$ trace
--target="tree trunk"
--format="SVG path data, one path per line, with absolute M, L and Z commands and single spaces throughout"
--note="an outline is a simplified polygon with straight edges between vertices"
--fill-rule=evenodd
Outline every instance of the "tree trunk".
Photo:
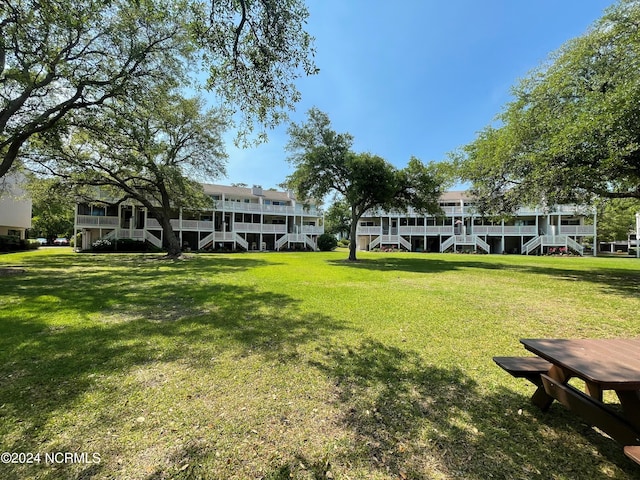
M 348 261 L 357 261 L 356 255 L 357 241 L 357 234 L 356 236 L 357 229 L 357 225 L 359 218 L 354 212 L 352 207 L 351 223 L 350 227 L 349 242 L 349 254 Z
M 179 240 L 176 236 L 171 224 L 169 216 L 159 215 L 158 219 L 162 227 L 163 233 L 163 246 L 167 251 L 167 257 L 174 258 L 179 258 L 182 254 L 181 244 Z

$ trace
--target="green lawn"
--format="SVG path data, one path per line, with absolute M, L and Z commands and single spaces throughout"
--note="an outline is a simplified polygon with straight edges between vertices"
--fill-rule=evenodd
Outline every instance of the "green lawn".
M 518 341 L 521 337 L 607 337 L 640 335 L 640 263 L 636 259 L 360 253 L 360 263 L 345 263 L 346 252 L 195 255 L 185 261 L 168 262 L 157 256 L 74 254 L 66 248 L 0 256 L 0 267 L 13 267 L 21 272 L 0 275 L 0 451 L 41 453 L 40 464 L 0 464 L 0 478 L 235 479 L 333 478 L 338 479 L 639 479 L 640 468 L 625 457 L 620 446 L 599 434 L 558 404 L 544 415 L 528 403 L 534 386 L 509 376 L 491 362 L 494 355 L 525 354 Z M 76 453 L 70 461 L 58 455 L 54 464 L 44 455 L 57 452 Z

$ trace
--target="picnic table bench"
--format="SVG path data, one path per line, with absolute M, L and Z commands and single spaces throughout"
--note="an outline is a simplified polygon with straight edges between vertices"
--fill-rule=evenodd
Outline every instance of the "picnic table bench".
M 540 375 L 545 373 L 551 368 L 552 364 L 549 362 L 539 357 L 527 356 L 529 357 L 494 357 L 493 360 L 502 368 L 516 378 L 525 378 L 538 386 L 542 385 Z
M 579 415 L 590 424 L 600 429 L 624 446 L 624 454 L 640 465 L 640 338 L 634 339 L 521 339 L 523 347 L 537 356 L 519 357 L 493 357 L 496 364 L 517 378 L 524 378 L 532 382 L 537 388 L 532 397 L 532 402 L 544 411 L 548 410 L 554 401 L 558 401 Z M 603 401 L 603 393 L 608 389 L 616 392 L 621 408 L 614 408 Z M 583 381 L 585 386 L 584 393 L 568 383 L 573 377 Z

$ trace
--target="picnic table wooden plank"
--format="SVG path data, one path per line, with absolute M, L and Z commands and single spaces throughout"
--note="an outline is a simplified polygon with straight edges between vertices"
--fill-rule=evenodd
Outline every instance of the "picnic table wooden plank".
M 493 359 L 495 363 L 516 378 L 524 377 L 525 378 L 547 372 L 552 365 L 551 363 L 539 357 L 530 356 L 528 357 L 520 356 L 518 357 L 494 357 Z
M 624 449 L 624 453 L 631 459 L 637 463 L 640 464 L 640 445 L 635 445 L 631 446 L 625 446 Z
M 572 372 L 587 382 L 602 389 L 625 390 L 635 391 L 640 390 L 640 338 L 618 339 L 526 339 L 520 340 L 528 350 L 553 363 Z

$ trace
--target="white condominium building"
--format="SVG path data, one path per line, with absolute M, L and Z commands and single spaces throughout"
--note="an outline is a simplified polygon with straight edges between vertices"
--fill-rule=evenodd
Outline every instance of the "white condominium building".
M 596 226 L 595 210 L 590 207 L 563 205 L 546 208 L 521 208 L 508 220 L 490 221 L 474 211 L 473 199 L 465 192 L 449 191 L 442 196 L 439 202 L 444 214 L 437 216 L 421 215 L 414 211 L 400 212 L 369 211 L 361 218 L 357 230 L 358 250 L 393 248 L 421 252 L 474 251 L 485 253 L 505 253 L 526 254 L 568 251 L 582 255 L 585 251 L 582 243 L 585 237 L 593 237 L 595 246 Z
M 184 247 L 194 250 L 213 249 L 248 250 L 317 249 L 317 236 L 324 232 L 323 217 L 317 206 L 300 202 L 289 192 L 263 189 L 257 186 L 250 188 L 205 184 L 204 191 L 212 199 L 211 208 L 198 210 L 176 209 L 171 222 L 173 229 Z M 75 231 L 82 234 L 81 249 L 90 249 L 93 242 L 99 239 L 122 239 L 127 238 L 147 241 L 158 247 L 163 245 L 162 230 L 158 221 L 141 204 L 126 202 L 115 206 L 81 203 L 76 206 Z

